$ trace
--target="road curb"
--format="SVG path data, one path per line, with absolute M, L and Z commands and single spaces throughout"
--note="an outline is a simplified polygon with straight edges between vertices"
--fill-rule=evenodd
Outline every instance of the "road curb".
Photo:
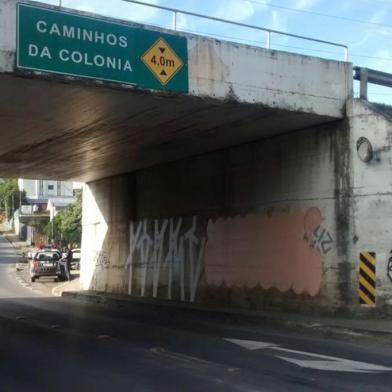
M 52 289 L 52 295 L 56 297 L 61 297 L 63 293 L 63 291 L 61 291 L 61 288 L 66 287 L 69 283 L 70 282 L 66 281 L 61 284 L 57 286 Z
M 237 309 L 231 309 L 216 307 L 211 307 L 195 304 L 164 300 L 159 300 L 148 298 L 117 296 L 104 293 L 87 291 L 68 291 L 61 294 L 62 297 L 82 302 L 116 306 L 123 308 L 127 305 L 141 305 L 161 308 L 166 308 L 170 311 L 181 311 L 199 313 L 209 316 L 220 316 L 238 319 L 245 321 L 258 322 L 269 322 L 293 328 L 304 328 L 313 330 L 354 336 L 357 335 L 369 335 L 387 338 L 392 340 L 392 330 L 366 328 L 356 325 L 354 320 L 349 320 L 354 325 L 340 325 L 337 323 L 323 322 L 317 317 L 296 317 L 295 315 L 287 313 L 279 314 L 262 311 L 257 311 Z M 374 322 L 374 320 L 369 320 L 369 323 Z

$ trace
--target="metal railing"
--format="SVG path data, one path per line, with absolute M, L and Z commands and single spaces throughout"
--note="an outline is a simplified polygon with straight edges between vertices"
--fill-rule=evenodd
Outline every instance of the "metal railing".
M 172 29 L 177 31 L 177 15 L 180 14 L 196 17 L 209 20 L 251 29 L 266 32 L 266 48 L 271 50 L 271 35 L 275 34 L 309 41 L 342 48 L 344 53 L 344 61 L 348 62 L 348 46 L 343 44 L 295 34 L 280 31 L 248 24 L 233 21 L 187 11 L 174 8 L 157 5 L 135 0 L 122 0 L 122 1 L 165 11 L 172 13 Z M 62 7 L 63 0 L 59 0 L 59 6 Z
M 233 25 L 246 28 L 262 31 L 266 32 L 266 48 L 271 50 L 271 35 L 276 34 L 285 36 L 314 42 L 342 48 L 344 53 L 344 61 L 348 62 L 348 46 L 343 44 L 338 43 L 314 38 L 290 33 L 280 31 L 267 28 L 228 20 L 196 13 L 178 9 L 169 7 L 146 3 L 141 1 L 133 0 L 121 0 L 126 2 L 145 6 L 165 11 L 172 13 L 172 29 L 176 31 L 177 29 L 177 15 L 180 14 L 191 16 L 214 21 Z
M 370 69 L 363 67 L 356 66 L 352 68 L 354 72 L 353 79 L 359 81 L 360 81 L 360 99 L 368 100 L 368 83 L 370 83 L 386 87 L 392 87 L 392 74 L 376 70 Z

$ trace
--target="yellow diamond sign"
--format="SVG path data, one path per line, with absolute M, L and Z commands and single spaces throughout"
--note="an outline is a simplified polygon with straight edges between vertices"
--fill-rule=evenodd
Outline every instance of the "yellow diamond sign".
M 143 54 L 142 59 L 145 64 L 159 81 L 162 85 L 166 85 L 173 77 L 183 66 L 183 62 L 169 45 L 163 38 L 160 38 Z

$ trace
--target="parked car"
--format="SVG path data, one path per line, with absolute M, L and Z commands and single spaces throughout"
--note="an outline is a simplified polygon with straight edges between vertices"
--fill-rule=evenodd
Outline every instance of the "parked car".
M 30 249 L 27 253 L 27 258 L 29 259 L 33 259 L 35 255 L 38 251 L 46 251 L 59 250 L 56 248 L 52 248 L 54 247 L 50 244 L 46 244 L 48 245 L 42 245 L 39 247 L 35 247 L 37 246 L 30 248 Z
M 71 269 L 79 270 L 80 268 L 81 250 L 78 248 L 74 249 L 72 249 L 72 256 Z
M 61 273 L 58 262 L 61 258 L 61 253 L 56 250 L 41 250 L 36 252 L 30 264 L 30 277 L 32 282 L 35 282 L 36 279 L 43 276 L 54 276 L 56 281 L 61 278 Z

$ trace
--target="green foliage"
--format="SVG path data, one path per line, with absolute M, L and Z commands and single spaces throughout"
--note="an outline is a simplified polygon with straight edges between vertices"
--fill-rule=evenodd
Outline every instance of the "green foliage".
M 58 213 L 53 220 L 54 221 L 48 223 L 44 230 L 45 234 L 52 239 L 56 240 L 57 242 L 66 244 L 71 243 L 75 243 L 80 244 L 82 227 L 81 221 L 82 215 L 82 191 L 77 191 L 75 195 L 76 199 L 75 203 L 69 205 L 63 210 Z
M 0 178 L 0 210 L 5 212 L 6 216 L 10 216 L 13 211 L 19 208 L 20 201 L 24 202 L 25 198 L 24 193 L 20 194 L 18 187 L 18 183 L 17 179 Z

